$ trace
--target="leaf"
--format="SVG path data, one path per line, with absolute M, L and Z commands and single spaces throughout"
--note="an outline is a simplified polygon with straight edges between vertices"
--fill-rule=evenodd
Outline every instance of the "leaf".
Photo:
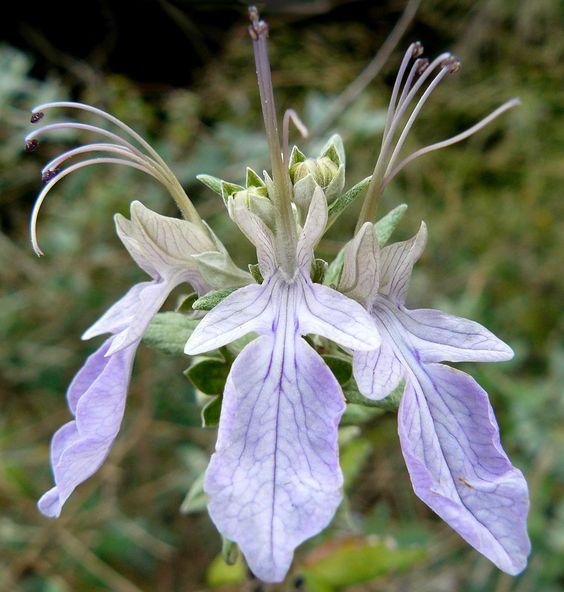
M 191 514 L 203 512 L 207 509 L 207 498 L 203 488 L 205 474 L 203 471 L 193 482 L 181 505 L 180 510 L 181 514 Z
M 264 280 L 258 264 L 249 264 L 248 267 L 250 273 L 255 280 L 257 284 L 262 284 Z
M 378 242 L 381 247 L 385 245 L 388 241 L 397 225 L 404 215 L 408 207 L 407 204 L 401 204 L 393 209 L 375 223 L 374 228 Z
M 322 357 L 333 373 L 338 382 L 342 386 L 348 383 L 352 376 L 352 365 L 350 361 L 342 357 L 333 355 L 323 355 Z
M 237 586 L 245 581 L 247 573 L 247 569 L 240 555 L 238 559 L 233 565 L 227 565 L 221 554 L 212 561 L 207 570 L 206 578 L 208 587 L 217 588 L 224 586 Z M 238 586 L 236 589 L 240 589 Z
M 220 418 L 222 405 L 222 397 L 218 395 L 215 397 L 204 406 L 201 413 L 202 425 L 203 428 L 214 428 L 218 426 Z
M 233 542 L 222 536 L 222 556 L 226 564 L 231 566 L 235 564 L 239 558 L 239 550 L 237 544 Z
M 229 372 L 230 366 L 224 362 L 214 359 L 205 359 L 188 368 L 184 373 L 198 390 L 205 394 L 212 395 L 217 395 L 223 392 L 226 380 Z
M 327 270 L 325 274 L 324 283 L 330 286 L 335 286 L 338 284 L 342 269 L 344 260 L 345 251 L 343 247 L 334 260 L 330 263 Z
M 206 282 L 214 288 L 218 289 L 228 287 L 241 287 L 251 283 L 251 277 L 249 273 L 242 270 L 235 265 L 227 253 L 223 253 L 216 251 L 210 251 L 201 253 L 192 256 L 197 261 L 198 269 Z
M 209 292 L 203 296 L 192 301 L 192 309 L 197 310 L 207 311 L 211 310 L 231 293 L 237 289 L 235 288 L 227 288 Z
M 332 592 L 351 585 L 364 583 L 389 574 L 413 569 L 413 565 L 427 557 L 425 548 L 412 546 L 398 547 L 395 541 L 383 541 L 375 537 L 363 537 L 340 540 L 329 540 L 324 547 L 316 548 L 306 559 L 306 564 L 301 571 L 306 581 L 306 589 L 310 592 Z
M 327 229 L 335 222 L 339 215 L 361 195 L 368 186 L 372 177 L 370 176 L 362 180 L 347 191 L 330 204 L 328 209 L 329 217 L 327 225 Z
M 220 196 L 222 195 L 222 180 L 216 177 L 209 175 L 205 174 L 201 174 L 196 176 L 197 180 L 198 180 Z
M 318 283 L 322 283 L 328 266 L 327 262 L 322 259 L 315 258 L 312 266 L 311 273 L 311 277 L 313 282 Z
M 177 312 L 165 312 L 156 314 L 150 323 L 143 337 L 143 341 L 150 347 L 167 354 L 174 355 L 184 355 L 184 348 L 187 341 L 193 331 L 199 322 L 199 320 L 190 318 L 184 314 Z

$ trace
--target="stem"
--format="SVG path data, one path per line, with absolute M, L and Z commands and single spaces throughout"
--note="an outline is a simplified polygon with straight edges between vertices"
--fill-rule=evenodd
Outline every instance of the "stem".
M 291 278 L 294 274 L 296 266 L 296 253 L 297 235 L 295 222 L 292 210 L 292 186 L 288 170 L 283 161 L 277 121 L 267 44 L 268 28 L 267 24 L 260 19 L 256 8 L 250 6 L 249 11 L 251 22 L 249 33 L 252 40 L 263 116 L 266 134 L 271 160 L 272 172 L 274 184 L 274 194 L 269 196 L 278 212 L 280 219 L 280 224 L 276 226 L 275 236 L 281 265 Z

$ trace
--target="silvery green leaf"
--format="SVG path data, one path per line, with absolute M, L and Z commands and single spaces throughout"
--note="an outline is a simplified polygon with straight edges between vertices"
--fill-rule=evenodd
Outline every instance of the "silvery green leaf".
M 260 266 L 257 264 L 249 264 L 248 267 L 250 273 L 257 283 L 262 284 L 264 280 L 260 270 Z
M 176 312 L 164 312 L 155 315 L 148 327 L 143 337 L 144 342 L 149 346 L 157 350 L 167 354 L 178 355 L 183 355 L 186 342 L 194 329 L 200 320 L 190 318 L 183 314 Z
M 335 286 L 338 284 L 343 266 L 344 260 L 345 251 L 343 247 L 334 260 L 330 263 L 325 274 L 324 283 L 330 286 Z
M 246 182 L 245 184 L 247 188 L 251 188 L 264 189 L 266 190 L 266 185 L 263 180 L 254 170 L 247 166 L 246 173 Z
M 311 278 L 314 283 L 323 283 L 324 276 L 326 271 L 328 267 L 328 263 L 322 259 L 315 258 L 311 270 Z
M 204 174 L 200 174 L 196 176 L 197 181 L 198 180 L 220 196 L 222 196 L 222 185 L 223 181 L 216 177 L 210 175 Z
M 220 302 L 230 294 L 237 288 L 225 288 L 209 292 L 201 297 L 191 301 L 191 308 L 194 310 L 207 311 L 211 310 Z
M 405 213 L 408 207 L 407 204 L 401 204 L 393 209 L 375 223 L 374 230 L 380 246 L 384 246 L 388 241 L 397 225 Z
M 296 146 L 295 145 L 292 149 L 290 156 L 289 163 L 289 168 L 292 168 L 293 166 L 306 160 L 306 157 L 304 153 Z
M 324 191 L 328 202 L 332 200 L 337 196 L 341 194 L 345 184 L 345 166 L 341 164 L 338 169 L 338 171 Z
M 339 134 L 334 134 L 328 141 L 324 147 L 321 152 L 320 157 L 327 156 L 334 162 L 338 165 L 346 165 L 346 160 L 344 147 L 342 139 Z
M 363 194 L 370 182 L 371 176 L 364 179 L 355 185 L 331 203 L 329 207 L 329 219 L 327 227 L 329 228 L 336 220 L 341 213 L 351 204 Z
M 235 265 L 228 254 L 215 251 L 208 251 L 194 255 L 199 270 L 202 276 L 207 283 L 214 288 L 218 289 L 228 287 L 241 287 L 252 282 L 252 278 L 249 273 L 242 270 Z
M 202 512 L 207 509 L 207 498 L 203 488 L 205 472 L 197 477 L 190 488 L 181 505 L 180 510 L 181 514 L 190 514 Z

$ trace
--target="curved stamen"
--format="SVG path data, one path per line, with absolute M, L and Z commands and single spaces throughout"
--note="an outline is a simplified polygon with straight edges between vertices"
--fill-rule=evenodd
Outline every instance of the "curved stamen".
M 284 114 L 283 119 L 283 160 L 286 166 L 288 166 L 289 150 L 289 130 L 290 122 L 294 124 L 295 127 L 304 139 L 309 136 L 309 132 L 307 128 L 301 120 L 295 110 L 291 109 L 287 109 Z
M 138 163 L 146 165 L 153 170 L 158 177 L 162 184 L 166 186 L 168 184 L 168 180 L 159 164 L 146 155 L 140 156 L 124 146 L 116 144 L 106 143 L 92 143 L 69 150 L 58 156 L 45 165 L 42 171 L 43 175 L 59 168 L 62 163 L 78 155 L 93 152 L 106 152 L 118 154 Z
M 506 111 L 521 104 L 520 100 L 515 98 L 508 101 L 499 107 L 487 116 L 466 130 L 450 138 L 435 143 L 417 150 L 413 153 L 401 161 L 384 179 L 384 186 L 387 186 L 392 179 L 406 166 L 418 158 L 431 152 L 450 146 L 463 140 L 469 137 L 482 129 Z
M 421 75 L 426 69 L 429 65 L 429 61 L 425 58 L 417 58 L 414 62 L 407 77 L 399 99 L 398 104 L 403 104 L 408 93 L 411 90 L 413 81 L 416 75 Z
M 37 237 L 37 220 L 40 209 L 49 191 L 62 179 L 69 174 L 84 167 L 96 164 L 117 164 L 126 165 L 142 171 L 159 180 L 153 171 L 146 166 L 129 160 L 107 157 L 95 158 L 80 162 L 70 166 L 57 173 L 55 177 L 51 178 L 43 188 L 39 194 L 36 200 L 31 214 L 30 227 L 31 240 L 33 249 L 37 255 L 41 256 L 43 253 L 39 247 Z
M 398 156 L 403 146 L 411 128 L 419 113 L 431 94 L 440 83 L 445 76 L 452 71 L 450 65 L 444 65 L 441 70 L 429 85 L 417 103 L 410 116 L 398 140 L 390 158 L 384 174 L 385 175 L 390 171 Z

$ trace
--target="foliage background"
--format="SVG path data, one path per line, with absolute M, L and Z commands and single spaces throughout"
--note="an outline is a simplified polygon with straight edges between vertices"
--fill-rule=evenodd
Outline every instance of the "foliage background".
M 243 264 L 251 260 L 251 249 L 226 221 L 219 200 L 193 178 L 202 171 L 240 182 L 246 163 L 259 169 L 267 165 L 244 6 L 234 2 L 156 1 L 115 3 L 99 1 L 79 5 L 62 2 L 12 7 L 21 15 L 4 21 L 0 60 L 0 405 L 0 590 L 24 592 L 260 590 L 239 565 L 227 570 L 218 559 L 220 541 L 205 513 L 183 516 L 178 512 L 185 493 L 206 464 L 216 434 L 199 428 L 199 402 L 181 372 L 188 362 L 140 347 L 123 430 L 106 465 L 71 497 L 59 521 L 47 521 L 36 512 L 35 500 L 51 483 L 48 462 L 49 435 L 69 418 L 64 399 L 65 387 L 94 344 L 80 342 L 80 333 L 133 282 L 142 277 L 112 232 L 111 216 L 135 198 L 164 213 L 175 212 L 159 188 L 132 170 L 91 169 L 66 179 L 50 197 L 40 220 L 40 236 L 46 257 L 38 261 L 28 245 L 27 222 L 43 163 L 74 140 L 61 135 L 29 156 L 21 149 L 31 106 L 46 100 L 72 98 L 104 107 L 149 136 L 176 172 L 200 210 Z M 424 218 L 430 227 L 430 242 L 417 270 L 410 297 L 411 305 L 440 307 L 482 322 L 512 345 L 518 354 L 511 363 L 468 368 L 489 392 L 500 421 L 505 448 L 528 477 L 532 496 L 530 523 L 533 552 L 528 570 L 519 578 L 506 577 L 462 542 L 413 495 L 401 456 L 393 412 L 371 418 L 344 434 L 342 454 L 349 498 L 331 530 L 299 549 L 291 578 L 276 589 L 321 591 L 556 592 L 564 586 L 563 416 L 562 281 L 562 63 L 561 8 L 556 0 L 424 0 L 403 45 L 420 38 L 430 55 L 452 48 L 463 60 L 462 71 L 442 84 L 409 140 L 412 147 L 453 134 L 513 95 L 524 104 L 466 143 L 413 163 L 387 191 L 382 211 L 405 201 L 410 207 L 396 238 L 410 236 Z M 264 13 L 271 21 L 273 74 L 281 108 L 295 107 L 311 127 L 372 57 L 399 16 L 404 2 L 320 0 L 312 2 L 271 2 Z M 332 126 L 343 135 L 348 154 L 347 186 L 367 175 L 373 165 L 387 101 L 400 51 L 359 99 Z M 330 259 L 354 227 L 352 210 L 321 245 L 321 255 Z

